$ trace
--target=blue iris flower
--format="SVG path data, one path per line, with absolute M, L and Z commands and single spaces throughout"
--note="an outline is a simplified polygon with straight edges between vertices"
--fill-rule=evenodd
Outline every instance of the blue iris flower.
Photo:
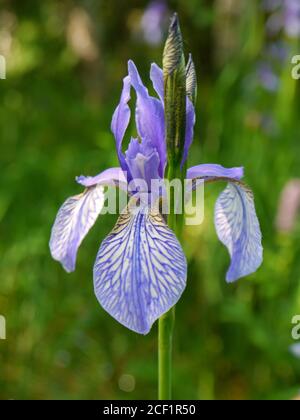
M 139 194 L 137 190 L 119 218 L 113 230 L 103 241 L 98 252 L 94 267 L 94 290 L 100 305 L 114 318 L 129 329 L 142 334 L 147 334 L 156 320 L 176 304 L 186 287 L 187 267 L 186 258 L 179 242 L 159 211 L 146 203 L 135 211 L 131 211 L 132 201 L 138 199 Z M 147 193 L 151 194 L 151 180 L 164 180 L 167 157 L 165 137 L 164 102 L 164 86 L 162 70 L 154 63 L 151 67 L 150 77 L 158 97 L 151 97 L 143 84 L 133 61 L 128 62 L 128 74 L 123 81 L 123 88 L 120 101 L 113 115 L 111 127 L 116 141 L 116 148 L 120 167 L 108 169 L 94 177 L 81 176 L 76 178 L 77 182 L 86 188 L 83 193 L 67 199 L 59 210 L 52 229 L 50 244 L 51 256 L 60 262 L 67 272 L 74 271 L 77 252 L 82 241 L 95 222 L 103 207 L 105 199 L 104 186 L 115 185 L 126 191 L 128 184 L 136 179 L 143 179 L 147 187 Z M 203 164 L 187 169 L 186 178 L 197 182 L 227 181 L 228 185 L 218 198 L 215 209 L 215 225 L 219 239 L 228 249 L 232 261 L 225 279 L 232 282 L 257 270 L 262 262 L 261 232 L 255 210 L 252 191 L 240 181 L 243 176 L 243 168 L 234 168 L 228 169 L 216 164 Z M 129 124 L 131 114 L 129 106 L 131 87 L 136 91 L 136 104 L 135 117 L 138 139 L 132 138 L 127 151 L 123 154 L 122 143 Z M 182 164 L 186 161 L 192 140 L 195 120 L 194 106 L 187 96 L 186 101 L 186 133 Z

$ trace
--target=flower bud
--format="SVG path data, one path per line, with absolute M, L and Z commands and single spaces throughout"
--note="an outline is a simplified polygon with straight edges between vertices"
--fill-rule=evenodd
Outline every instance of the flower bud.
M 188 62 L 186 68 L 186 89 L 187 95 L 195 107 L 195 105 L 197 97 L 197 83 L 195 67 L 192 58 L 191 54 L 190 53 Z
M 169 34 L 165 46 L 163 54 L 164 93 L 165 113 L 165 127 L 168 161 L 169 166 L 175 169 L 180 166 L 184 148 L 186 124 L 186 74 L 185 61 L 183 51 L 183 42 L 179 24 L 177 14 L 174 14 L 169 29 Z

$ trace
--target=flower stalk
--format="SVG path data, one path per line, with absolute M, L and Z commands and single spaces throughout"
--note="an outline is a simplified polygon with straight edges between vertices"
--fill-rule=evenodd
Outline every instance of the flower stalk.
M 171 400 L 172 390 L 171 388 L 172 384 L 172 351 L 173 333 L 175 318 L 175 306 L 166 313 L 160 317 L 158 324 L 158 337 L 159 373 L 159 379 L 158 396 L 160 400 Z
M 184 58 L 182 37 L 178 20 L 177 14 L 174 14 L 170 25 L 168 37 L 165 46 L 163 56 L 164 94 L 165 114 L 165 131 L 167 150 L 168 164 L 167 177 L 170 182 L 177 178 L 184 180 L 184 173 L 181 169 L 185 140 L 186 124 L 186 117 L 187 75 Z M 173 334 L 175 318 L 175 305 L 169 311 L 160 317 L 158 325 L 158 351 L 159 373 L 159 389 L 158 394 L 160 400 L 170 400 L 172 396 L 172 354 Z M 170 193 L 169 200 L 169 206 L 168 225 L 177 235 L 178 240 L 182 229 L 176 229 L 183 224 L 178 218 L 183 218 L 183 215 L 177 215 L 175 207 L 174 193 Z

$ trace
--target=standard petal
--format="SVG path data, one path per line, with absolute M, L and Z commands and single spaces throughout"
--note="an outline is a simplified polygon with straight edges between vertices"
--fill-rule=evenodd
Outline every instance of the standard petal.
M 219 178 L 230 178 L 235 180 L 239 180 L 243 177 L 244 173 L 243 167 L 225 168 L 220 165 L 216 164 L 202 164 L 189 168 L 187 171 L 187 179 L 195 179 L 199 178 L 203 179 L 207 181 L 212 180 Z
M 162 104 L 158 99 L 150 96 L 147 89 L 142 82 L 136 67 L 132 61 L 128 61 L 128 70 L 132 86 L 134 87 L 137 96 L 136 115 L 136 122 L 138 133 L 141 138 L 152 142 L 152 146 L 156 148 L 160 157 L 160 166 L 159 175 L 163 177 L 166 161 L 166 149 L 164 123 L 164 112 Z
M 183 166 L 188 156 L 189 149 L 192 143 L 194 135 L 194 127 L 196 118 L 195 117 L 195 112 L 194 107 L 190 99 L 187 96 L 186 107 L 186 130 L 184 147 L 183 156 L 181 163 L 181 166 Z
M 100 185 L 88 188 L 84 193 L 68 198 L 64 203 L 59 210 L 53 226 L 49 245 L 52 257 L 63 265 L 64 269 L 68 272 L 74 271 L 75 267 L 77 251 L 82 241 L 90 229 L 94 224 L 104 205 L 104 187 Z
M 110 168 L 93 177 L 89 176 L 83 176 L 83 175 L 76 177 L 76 182 L 83 186 L 88 187 L 93 186 L 97 184 L 104 185 L 110 185 L 117 186 L 123 190 L 127 190 L 127 178 L 124 173 L 124 171 L 120 168 Z
M 107 312 L 126 327 L 138 333 L 145 334 L 149 332 L 152 325 L 161 315 L 169 310 L 179 299 L 186 285 L 187 265 L 185 257 L 181 247 L 174 234 L 166 224 L 161 215 L 156 212 L 145 209 L 138 211 L 134 214 L 127 209 L 125 213 L 121 215 L 114 229 L 102 243 L 97 256 L 94 268 L 94 287 L 98 301 Z
M 216 203 L 215 210 L 215 224 L 217 233 L 220 240 L 228 249 L 231 259 L 231 264 L 226 276 L 227 282 L 233 282 L 240 278 L 255 272 L 261 264 L 263 258 L 262 237 L 258 220 L 256 214 L 253 195 L 250 189 L 240 182 L 231 182 L 227 187 L 220 195 Z
M 153 86 L 160 99 L 163 105 L 164 101 L 164 88 L 163 71 L 157 64 L 153 63 L 151 65 L 150 76 Z
M 135 180 L 144 180 L 148 191 L 152 190 L 151 189 L 151 181 L 159 178 L 159 166 L 160 160 L 156 148 L 153 148 L 151 142 L 142 140 L 141 144 L 137 139 L 132 138 L 129 144 L 128 149 L 126 153 L 126 162 L 130 171 L 134 185 Z
M 128 105 L 130 98 L 131 81 L 129 76 L 126 76 L 123 80 L 123 89 L 121 95 L 120 101 L 113 115 L 111 125 L 111 129 L 115 137 L 116 143 L 116 147 L 119 160 L 121 166 L 124 171 L 127 171 L 127 168 L 124 156 L 122 152 L 122 142 L 127 128 L 130 120 L 130 109 Z

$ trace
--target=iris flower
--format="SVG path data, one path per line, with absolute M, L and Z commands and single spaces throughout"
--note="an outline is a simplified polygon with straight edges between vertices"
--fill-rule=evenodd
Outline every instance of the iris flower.
M 131 211 L 133 200 L 138 200 L 140 192 L 136 190 L 131 192 L 131 197 L 128 205 L 121 214 L 113 230 L 103 241 L 98 252 L 94 267 L 94 290 L 99 303 L 109 314 L 126 327 L 138 333 L 147 334 L 156 320 L 176 304 L 186 287 L 187 263 L 183 250 L 173 231 L 169 228 L 159 210 L 147 204 L 147 200 L 136 212 Z M 152 64 L 150 77 L 158 97 L 150 96 L 141 79 L 134 63 L 129 60 L 128 67 L 128 74 L 123 80 L 123 88 L 119 103 L 113 115 L 111 127 L 116 143 L 116 149 L 120 167 L 108 169 L 94 177 L 79 176 L 75 180 L 85 188 L 84 192 L 67 199 L 59 210 L 51 232 L 50 247 L 52 257 L 60 262 L 66 271 L 71 273 L 75 268 L 76 254 L 83 239 L 94 224 L 104 205 L 104 186 L 113 185 L 127 191 L 127 185 L 136 179 L 143 179 L 148 187 L 146 193 L 151 194 L 151 180 L 163 180 L 167 163 L 165 133 L 163 72 L 156 64 Z M 232 168 L 228 169 L 216 164 L 201 164 L 187 169 L 186 178 L 194 181 L 195 186 L 199 180 L 206 183 L 217 181 L 228 182 L 228 186 L 217 199 L 215 210 L 215 226 L 219 239 L 228 249 L 232 260 L 226 277 L 228 283 L 255 272 L 262 262 L 261 232 L 255 210 L 252 191 L 240 181 L 243 176 L 243 168 Z M 187 94 L 186 103 L 186 130 L 184 150 L 181 167 L 184 168 L 192 140 L 195 120 L 194 106 Z M 135 118 L 138 138 L 131 138 L 127 152 L 123 152 L 122 144 L 131 116 L 129 104 L 132 87 L 136 94 Z

